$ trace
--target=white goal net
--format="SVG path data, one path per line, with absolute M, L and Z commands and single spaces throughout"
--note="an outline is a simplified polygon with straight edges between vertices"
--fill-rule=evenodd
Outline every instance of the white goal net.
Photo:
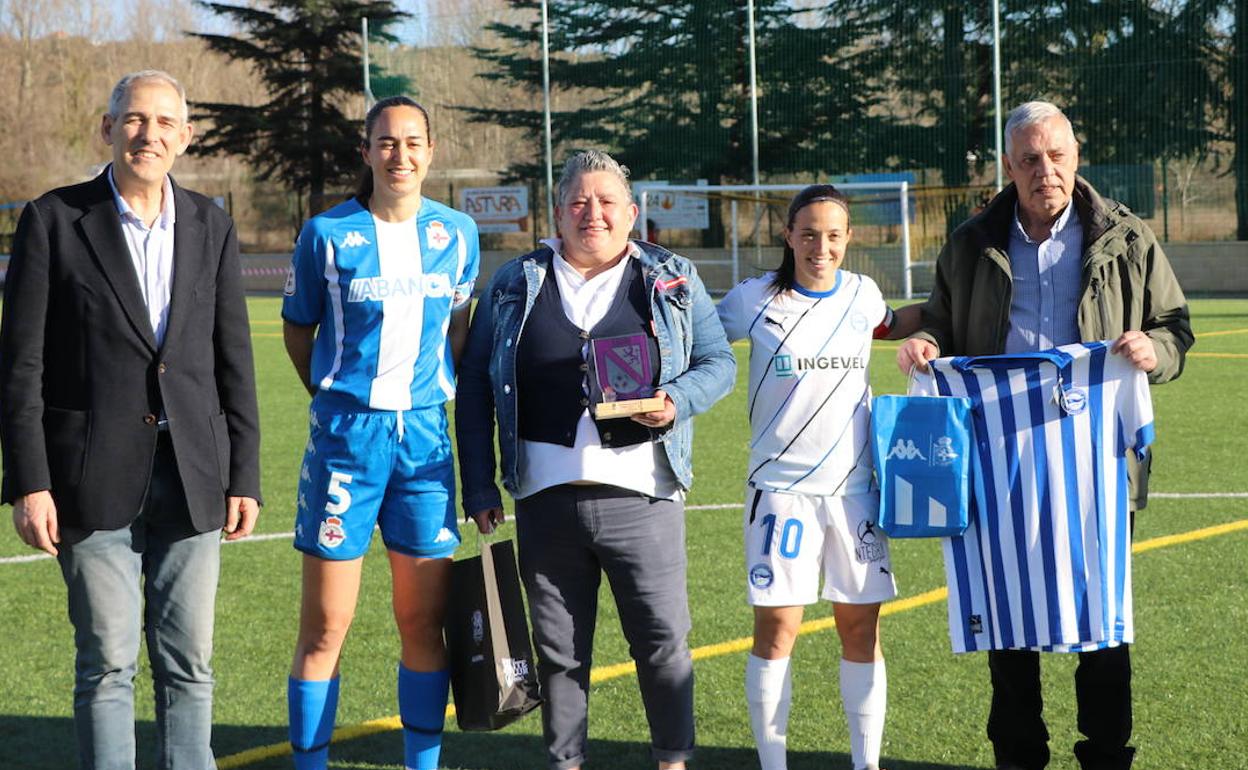
M 693 260 L 709 292 L 723 294 L 740 280 L 777 267 L 781 260 L 788 203 L 807 184 L 725 185 L 682 185 L 637 181 L 633 185 L 640 209 L 637 226 L 642 238 L 652 239 Z M 916 295 L 912 272 L 922 265 L 912 263 L 910 229 L 914 214 L 913 194 L 908 181 L 833 183 L 848 196 L 854 236 L 842 266 L 847 270 L 872 276 L 886 296 L 910 298 Z M 697 230 L 723 228 L 723 247 L 688 245 L 702 240 Z

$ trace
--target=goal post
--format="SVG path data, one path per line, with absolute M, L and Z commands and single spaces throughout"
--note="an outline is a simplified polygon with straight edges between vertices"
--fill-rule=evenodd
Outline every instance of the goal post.
M 743 278 L 743 244 L 760 256 L 764 247 L 760 239 L 760 225 L 766 206 L 783 206 L 786 211 L 791 195 L 809 186 L 805 184 L 718 185 L 678 185 L 635 181 L 634 186 L 639 205 L 638 228 L 644 238 L 657 201 L 674 196 L 692 196 L 708 200 L 719 199 L 724 205 L 723 216 L 727 225 L 726 231 L 729 241 L 727 254 L 720 258 L 696 258 L 696 264 L 726 268 L 730 271 L 730 288 Z M 910 227 L 912 214 L 910 182 L 895 181 L 830 183 L 850 197 L 851 212 L 865 204 L 874 204 L 882 210 L 895 203 L 895 215 L 890 209 L 886 217 L 890 219 L 895 216 L 896 222 L 885 222 L 886 227 L 896 225 L 900 260 L 897 270 L 887 272 L 888 281 L 879 280 L 885 268 L 869 268 L 864 270 L 884 286 L 894 287 L 906 300 L 914 297 L 912 271 L 917 266 L 912 262 Z M 742 233 L 740 210 L 743 204 L 756 207 L 752 233 Z M 857 216 L 851 213 L 851 223 L 859 232 L 860 226 Z M 850 254 L 854 252 L 855 244 L 850 245 Z

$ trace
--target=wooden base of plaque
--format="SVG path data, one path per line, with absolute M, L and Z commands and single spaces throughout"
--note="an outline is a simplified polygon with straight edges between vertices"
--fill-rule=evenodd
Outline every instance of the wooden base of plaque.
M 663 410 L 665 403 L 665 397 L 649 397 L 651 398 L 635 399 L 599 403 L 595 405 L 593 410 L 595 419 L 610 419 L 636 414 Z

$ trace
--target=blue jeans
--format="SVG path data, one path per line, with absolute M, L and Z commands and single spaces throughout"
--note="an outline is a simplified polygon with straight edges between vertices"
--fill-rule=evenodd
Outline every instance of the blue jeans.
M 81 767 L 85 770 L 134 770 L 135 748 L 133 679 L 137 668 L 141 628 L 145 631 L 155 693 L 158 767 L 162 770 L 209 770 L 215 766 L 210 744 L 213 677 L 211 663 L 215 595 L 218 580 L 220 531 L 198 533 L 192 528 L 171 447 L 162 435 L 154 463 L 148 498 L 139 516 L 130 526 L 117 530 L 92 532 L 76 543 L 61 545 L 59 560 L 68 591 L 68 614 L 75 631 L 76 661 L 74 711 Z

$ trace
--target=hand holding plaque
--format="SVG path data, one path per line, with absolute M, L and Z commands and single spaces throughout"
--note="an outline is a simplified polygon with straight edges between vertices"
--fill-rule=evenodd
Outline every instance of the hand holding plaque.
M 648 340 L 645 334 L 640 333 L 590 340 L 596 383 L 602 395 L 602 400 L 592 406 L 595 419 L 608 419 L 662 410 L 666 399 L 654 395 L 655 390 L 652 384 L 654 371 L 650 357 Z

